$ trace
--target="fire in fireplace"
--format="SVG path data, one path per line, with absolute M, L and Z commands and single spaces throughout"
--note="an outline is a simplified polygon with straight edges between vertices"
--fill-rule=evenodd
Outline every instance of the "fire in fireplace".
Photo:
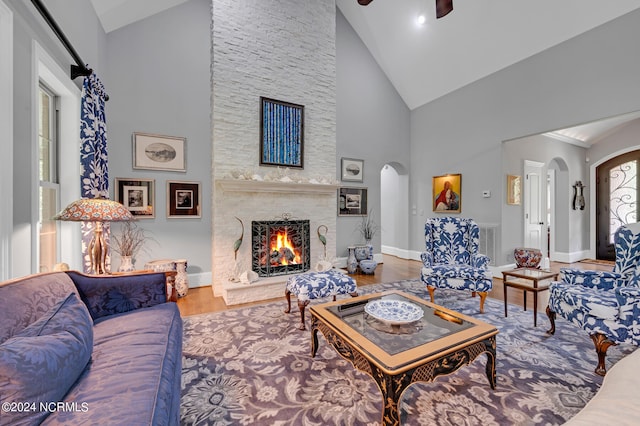
M 264 277 L 282 275 L 304 272 L 310 269 L 310 237 L 308 220 L 279 220 L 275 221 L 252 221 L 252 269 L 260 276 Z

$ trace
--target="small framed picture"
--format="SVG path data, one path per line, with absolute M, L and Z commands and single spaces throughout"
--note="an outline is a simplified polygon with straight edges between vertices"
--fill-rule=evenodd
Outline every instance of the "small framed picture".
M 167 181 L 167 218 L 201 218 L 201 186 L 200 182 L 172 181 Z
M 156 170 L 182 172 L 186 172 L 186 138 L 182 137 L 166 136 L 134 132 L 132 137 L 133 147 L 133 169 Z
M 115 178 L 115 199 L 122 204 L 138 219 L 148 219 L 155 218 L 155 180 L 149 179 Z
M 437 213 L 461 213 L 461 174 L 449 174 L 447 175 L 433 177 L 433 184 L 432 188 L 433 192 L 433 211 Z
M 341 158 L 341 181 L 359 182 L 363 182 L 364 160 L 347 158 Z
M 507 175 L 507 205 L 521 205 L 521 188 L 522 180 L 521 176 L 517 175 Z
M 260 136 L 260 166 L 282 166 L 304 169 L 304 106 L 287 102 L 261 97 L 260 102 L 261 119 Z
M 367 188 L 347 187 L 342 187 L 338 189 L 338 216 L 367 216 L 367 204 L 368 200 L 367 193 Z

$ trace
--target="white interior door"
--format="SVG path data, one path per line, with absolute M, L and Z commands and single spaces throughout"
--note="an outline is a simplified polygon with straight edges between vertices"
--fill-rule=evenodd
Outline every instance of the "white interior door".
M 527 160 L 525 160 L 524 169 L 525 178 L 524 185 L 524 243 L 525 247 L 539 249 L 545 253 L 544 246 L 545 239 L 544 226 L 545 222 L 544 213 L 544 202 L 543 197 L 546 192 L 544 189 L 544 183 L 546 179 L 544 172 L 544 163 Z

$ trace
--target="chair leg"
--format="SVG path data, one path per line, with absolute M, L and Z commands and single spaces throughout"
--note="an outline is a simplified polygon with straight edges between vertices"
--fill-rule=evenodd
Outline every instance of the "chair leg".
M 547 334 L 549 334 L 553 335 L 555 332 L 555 321 L 556 313 L 552 311 L 551 310 L 549 306 L 547 306 L 546 311 L 546 313 L 550 321 L 551 327 L 548 331 L 547 329 Z
M 605 361 L 607 349 L 611 346 L 616 346 L 616 343 L 610 340 L 603 334 L 599 333 L 594 334 L 590 335 L 594 343 L 595 347 L 598 357 L 598 364 L 595 370 L 595 373 L 601 376 L 606 376 L 606 368 Z
M 430 302 L 433 303 L 434 301 L 434 293 L 435 287 L 429 286 L 427 286 L 428 291 L 430 296 Z
M 484 304 L 488 293 L 486 292 L 478 292 L 478 293 L 480 297 L 480 313 L 484 313 Z

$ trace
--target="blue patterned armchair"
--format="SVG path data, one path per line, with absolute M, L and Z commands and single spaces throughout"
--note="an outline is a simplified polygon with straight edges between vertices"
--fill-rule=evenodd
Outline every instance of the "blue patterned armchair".
M 471 219 L 451 217 L 428 218 L 425 224 L 425 237 L 426 251 L 421 254 L 421 258 L 424 265 L 421 272 L 422 281 L 426 284 L 432 303 L 434 299 L 434 288 L 446 288 L 471 291 L 474 297 L 477 292 L 480 296 L 480 313 L 484 312 L 484 304 L 487 294 L 492 288 L 492 277 L 488 268 L 489 258 L 482 254 L 478 253 L 479 241 L 479 229 L 477 224 Z
M 550 285 L 549 302 L 547 312 L 551 325 L 548 334 L 555 334 L 555 318 L 557 314 L 584 329 L 593 340 L 598 357 L 598 362 L 595 372 L 600 375 L 606 375 L 605 357 L 608 348 L 619 343 L 640 345 L 640 222 L 621 226 L 614 235 L 616 261 L 613 272 L 601 271 L 588 271 L 569 268 L 561 268 L 561 281 L 554 282 Z

